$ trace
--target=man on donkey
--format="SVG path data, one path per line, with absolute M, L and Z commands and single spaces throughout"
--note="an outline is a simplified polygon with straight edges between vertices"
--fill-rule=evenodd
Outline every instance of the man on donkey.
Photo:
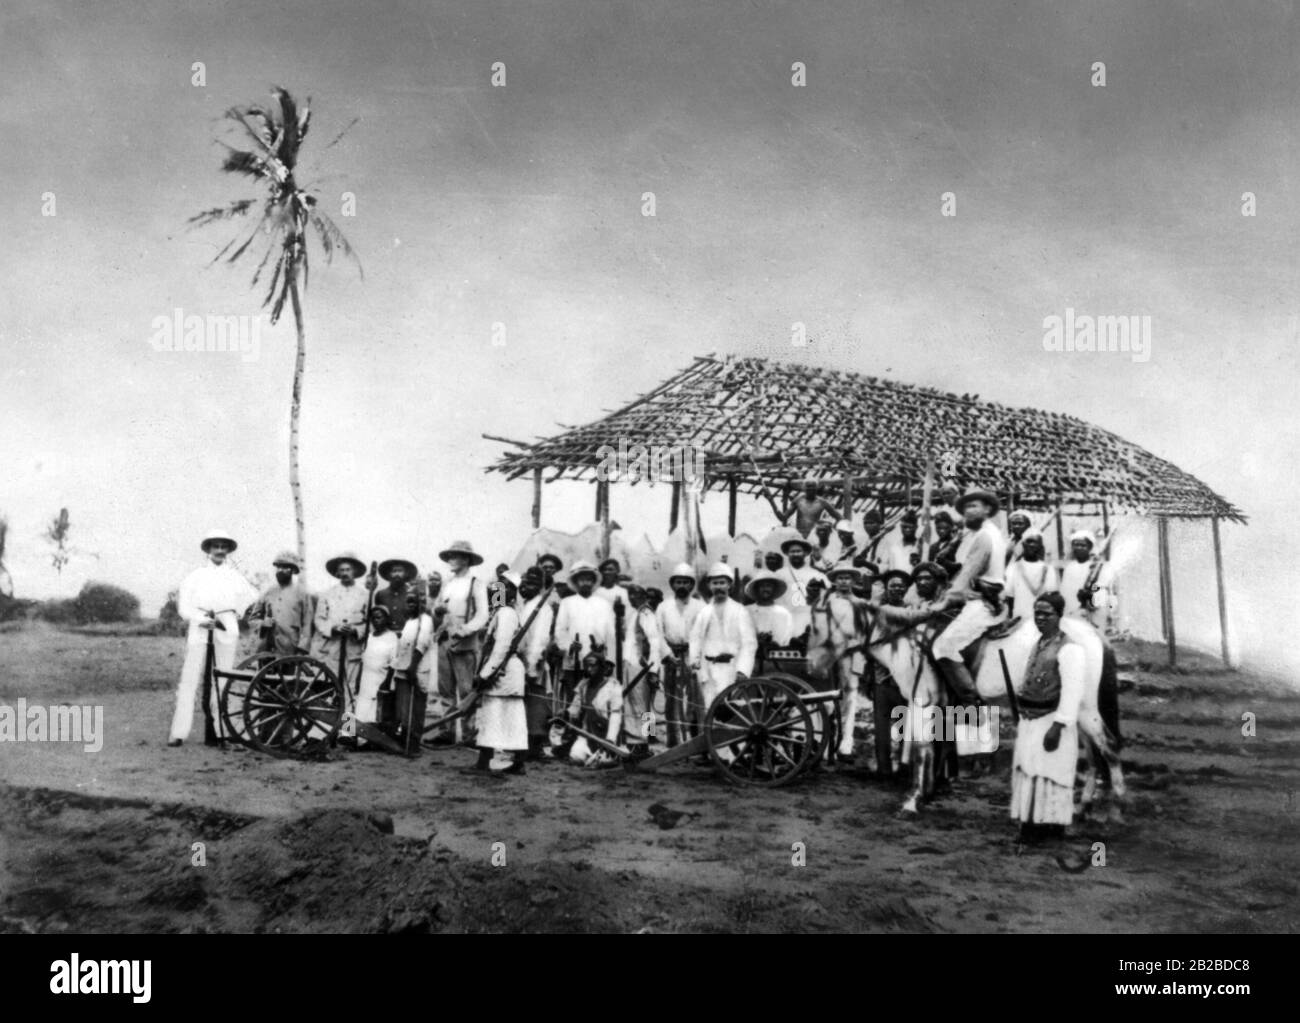
M 981 638 L 987 630 L 1004 619 L 1001 601 L 1005 572 L 1005 538 L 991 519 L 1000 506 L 997 496 L 985 490 L 972 490 L 963 495 L 956 505 L 965 518 L 965 534 L 956 556 L 961 568 L 949 591 L 950 602 L 961 607 L 959 614 L 934 642 L 933 655 L 946 682 L 960 703 L 978 704 L 979 698 L 974 680 L 963 658 L 963 651 Z

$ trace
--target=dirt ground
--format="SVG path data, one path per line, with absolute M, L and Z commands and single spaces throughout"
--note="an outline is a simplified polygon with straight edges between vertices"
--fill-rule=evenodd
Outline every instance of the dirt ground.
M 1160 652 L 1138 644 L 1121 650 L 1128 800 L 1075 823 L 1063 845 L 1018 849 L 1008 816 L 1007 765 L 986 777 L 964 779 L 914 820 L 897 816 L 901 791 L 858 770 L 824 772 L 781 790 L 737 789 L 692 764 L 649 776 L 545 764 L 506 781 L 463 775 L 472 752 L 445 748 L 411 761 L 379 753 L 339 753 L 312 763 L 165 745 L 183 641 L 166 637 L 82 635 L 31 625 L 0 633 L 0 704 L 101 704 L 105 730 L 103 750 L 88 754 L 78 744 L 0 742 L 0 931 L 448 931 L 1295 932 L 1300 926 L 1296 841 L 1300 833 L 1300 695 L 1285 686 L 1217 668 L 1202 658 L 1176 674 L 1152 668 Z M 1242 736 L 1246 712 L 1254 715 L 1255 736 Z M 806 865 L 794 865 L 796 843 L 802 843 Z

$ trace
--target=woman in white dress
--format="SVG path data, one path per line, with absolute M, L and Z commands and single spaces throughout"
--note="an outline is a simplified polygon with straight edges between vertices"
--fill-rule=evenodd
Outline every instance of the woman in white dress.
M 492 600 L 492 615 L 485 631 L 484 640 L 491 647 L 478 673 L 478 684 L 481 694 L 476 720 L 479 757 L 471 771 L 496 775 L 525 773 L 525 762 L 529 745 L 525 704 L 525 665 L 518 651 L 510 649 L 521 624 L 515 605 L 520 578 L 516 573 L 507 572 L 498 581 L 500 599 Z M 490 766 L 497 750 L 511 754 L 511 767 L 494 772 Z

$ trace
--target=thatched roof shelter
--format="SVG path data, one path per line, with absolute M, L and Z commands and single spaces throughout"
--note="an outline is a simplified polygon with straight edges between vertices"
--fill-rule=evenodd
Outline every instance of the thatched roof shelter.
M 540 471 L 548 483 L 563 479 L 594 479 L 609 451 L 638 445 L 684 448 L 702 454 L 706 487 L 768 495 L 812 477 L 858 506 L 877 501 L 886 506 L 917 500 L 930 463 L 939 475 L 998 492 L 1017 507 L 1052 508 L 1060 504 L 1081 514 L 1089 504 L 1148 515 L 1181 518 L 1215 517 L 1244 522 L 1245 515 L 1201 481 L 1135 444 L 1076 418 L 1031 408 L 1019 408 L 858 374 L 752 357 L 702 357 L 654 389 L 596 421 L 532 443 L 519 443 L 489 468 L 513 478 Z
M 735 536 L 738 493 L 762 495 L 787 522 L 790 493 L 809 477 L 840 497 L 846 515 L 870 503 L 886 509 L 919 503 L 926 481 L 951 480 L 962 487 L 981 487 L 999 493 L 1008 507 L 1055 510 L 1058 554 L 1068 555 L 1062 528 L 1063 514 L 1101 515 L 1108 535 L 1110 512 L 1125 511 L 1157 518 L 1161 617 L 1171 665 L 1176 659 L 1168 519 L 1208 519 L 1212 527 L 1223 657 L 1228 662 L 1227 617 L 1219 520 L 1246 521 L 1243 513 L 1201 481 L 1134 443 L 1076 418 L 1032 408 L 1018 408 L 874 377 L 753 357 L 707 356 L 603 419 L 528 443 L 484 435 L 515 447 L 488 468 L 512 479 L 531 474 L 534 483 L 533 526 L 539 526 L 543 483 L 587 479 L 596 483 L 595 519 L 604 522 L 606 546 L 610 529 L 609 482 L 639 483 L 648 467 L 658 480 L 672 481 L 669 530 L 677 526 L 684 479 L 701 474 L 704 487 L 730 491 L 729 533 Z M 638 454 L 675 449 L 677 459 L 636 469 Z

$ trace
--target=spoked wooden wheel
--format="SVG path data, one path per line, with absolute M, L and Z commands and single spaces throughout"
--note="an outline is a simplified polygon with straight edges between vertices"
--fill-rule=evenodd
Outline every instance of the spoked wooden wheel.
M 346 696 L 342 683 L 327 666 L 310 656 L 295 655 L 276 659 L 263 666 L 250 681 L 243 705 L 244 729 L 247 744 L 260 751 L 277 755 L 296 754 L 308 742 L 333 742 L 341 726 L 346 706 Z
M 757 677 L 733 684 L 720 694 L 709 707 L 704 726 L 710 757 L 726 779 L 737 784 L 772 787 L 789 783 L 816 758 L 818 748 L 812 717 L 796 690 L 782 681 L 766 677 Z
M 813 736 L 817 747 L 813 762 L 819 762 L 825 759 L 835 736 L 833 704 L 820 700 L 815 701 L 803 700 L 804 704 L 810 714 L 813 725 Z M 782 682 L 804 696 L 822 691 L 810 681 L 793 675 L 782 673 L 769 676 Z
M 224 726 L 226 737 L 247 744 L 247 734 L 245 730 L 243 709 L 248 690 L 253 678 L 260 669 L 282 656 L 272 651 L 263 651 L 251 655 L 234 666 L 233 674 L 223 674 L 219 708 Z

